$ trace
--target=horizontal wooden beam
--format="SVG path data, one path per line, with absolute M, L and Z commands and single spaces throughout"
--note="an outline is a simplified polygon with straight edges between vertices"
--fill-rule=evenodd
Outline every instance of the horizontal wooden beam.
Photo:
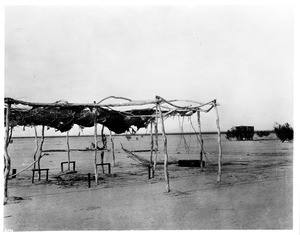
M 48 103 L 30 102 L 19 100 L 14 99 L 10 98 L 5 98 L 4 101 L 7 104 L 20 104 L 29 106 L 42 107 L 100 107 L 98 108 L 105 107 L 113 107 L 130 106 L 134 106 L 151 104 L 155 104 L 156 101 L 154 100 L 142 101 L 133 101 L 125 103 L 104 104 L 90 103 L 74 103 L 62 102 Z
M 100 103 L 73 103 L 63 102 L 47 103 L 31 102 L 19 100 L 11 98 L 4 98 L 4 103 L 9 104 L 18 104 L 35 107 L 89 107 L 93 108 L 118 107 L 139 106 L 153 104 L 155 105 L 157 102 L 157 100 L 149 100 L 131 101 L 124 103 L 98 104 Z M 202 103 L 194 101 L 188 100 L 169 100 L 161 99 L 160 102 L 162 103 L 166 103 L 175 107 L 184 109 L 195 108 L 195 106 L 180 106 L 172 104 L 172 103 L 177 102 L 189 102 L 197 104 L 196 107 L 201 107 L 207 105 L 212 105 L 215 100 L 206 103 Z

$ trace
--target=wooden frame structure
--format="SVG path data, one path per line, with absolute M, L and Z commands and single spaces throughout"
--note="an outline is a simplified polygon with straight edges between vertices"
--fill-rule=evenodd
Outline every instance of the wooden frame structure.
M 141 126 L 151 124 L 151 149 L 150 162 L 154 173 L 157 161 L 158 143 L 158 121 L 160 118 L 164 145 L 164 171 L 166 186 L 166 192 L 170 191 L 168 167 L 168 153 L 167 138 L 164 123 L 164 119 L 170 116 L 180 115 L 181 116 L 190 116 L 197 112 L 197 117 L 199 129 L 200 151 L 200 165 L 202 171 L 203 147 L 203 141 L 201 131 L 200 112 L 208 112 L 214 108 L 216 113 L 216 121 L 218 136 L 219 155 L 218 156 L 218 171 L 217 180 L 221 181 L 222 148 L 221 145 L 221 134 L 219 122 L 219 118 L 216 100 L 204 103 L 188 100 L 167 100 L 157 95 L 154 100 L 139 101 L 135 101 L 122 97 L 110 96 L 97 103 L 68 103 L 64 102 L 48 103 L 40 103 L 30 102 L 8 98 L 4 98 L 5 108 L 5 130 L 4 153 L 4 160 L 5 164 L 4 173 L 4 204 L 8 201 L 8 195 L 7 184 L 11 166 L 11 161 L 7 150 L 11 136 L 10 135 L 10 127 L 22 124 L 23 125 L 35 126 L 34 122 L 24 122 L 25 119 L 18 123 L 18 117 L 11 121 L 11 117 L 12 105 L 25 105 L 37 110 L 38 109 L 59 109 L 63 111 L 70 109 L 73 111 L 79 108 L 82 113 L 83 108 L 87 107 L 92 110 L 89 114 L 92 118 L 89 122 L 89 128 L 92 121 L 94 128 L 95 145 L 94 152 L 94 160 L 95 182 L 97 186 L 98 173 L 97 168 L 97 142 L 97 124 L 99 123 L 108 128 L 111 136 L 111 131 L 115 131 L 111 127 L 113 123 L 107 124 L 99 119 L 98 115 L 104 110 L 109 114 L 109 110 L 116 112 L 120 112 L 126 119 L 131 118 Z M 113 108 L 122 107 L 129 107 L 142 106 L 145 105 L 153 105 L 151 112 L 140 112 L 146 110 L 137 110 L 138 113 L 118 111 L 113 110 Z M 103 104 L 103 101 L 111 98 L 125 100 L 128 102 L 120 103 Z M 34 165 L 42 157 L 42 144 L 44 140 L 44 128 L 45 124 L 43 122 L 42 135 L 42 142 L 39 150 L 40 154 L 38 160 L 34 160 Z M 65 130 L 67 133 L 67 144 L 68 162 L 70 162 L 70 152 L 68 138 L 68 131 L 72 126 L 72 125 Z M 177 102 L 186 102 L 191 103 L 194 105 L 182 106 L 176 104 Z M 115 162 L 114 150 L 112 148 L 113 154 L 113 162 Z M 152 131 L 154 122 L 154 136 Z M 37 125 L 41 125 L 39 121 L 37 121 Z M 70 168 L 70 164 L 68 164 L 68 169 Z M 155 137 L 155 141 L 153 141 L 153 137 Z M 111 137 L 112 145 L 114 145 Z M 35 153 L 36 156 L 37 149 Z M 111 114 L 115 115 L 116 113 Z

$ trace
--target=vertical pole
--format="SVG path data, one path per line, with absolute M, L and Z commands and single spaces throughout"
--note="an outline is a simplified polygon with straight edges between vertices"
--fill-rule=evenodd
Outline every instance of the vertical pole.
M 111 144 L 111 148 L 113 160 L 113 166 L 115 166 L 115 156 L 114 145 L 114 141 L 113 140 L 111 130 L 110 132 L 110 136 Z
M 66 138 L 67 145 L 67 149 L 68 163 L 68 171 L 70 171 L 70 154 L 69 139 L 69 131 L 67 131 Z
M 104 134 L 104 125 L 102 125 L 101 133 L 101 137 L 103 146 L 103 149 L 106 149 L 106 144 L 107 146 L 106 139 L 106 138 Z M 104 174 L 104 165 L 103 167 L 104 160 L 103 162 L 104 158 L 104 151 L 102 151 L 101 154 L 101 161 L 102 171 Z
M 153 175 L 154 177 L 154 173 L 156 168 L 157 161 L 158 149 L 158 108 L 156 104 L 156 114 L 154 126 L 155 132 L 155 155 L 153 169 Z
M 41 177 L 41 173 L 40 168 L 41 170 L 40 165 L 40 161 L 43 155 L 42 151 L 44 140 L 44 124 L 42 127 L 42 132 L 41 141 L 39 149 L 38 165 L 38 170 L 39 168 L 38 175 L 39 173 L 39 178 L 38 178 L 40 182 Z
M 200 110 L 197 110 L 197 118 L 199 130 L 200 147 L 200 168 L 202 172 L 203 170 L 203 142 L 201 128 L 200 114 Z
M 33 169 L 36 169 L 36 157 L 38 150 L 39 146 L 38 143 L 38 139 L 36 126 L 34 126 L 35 135 L 35 139 L 36 147 L 34 154 L 34 164 Z
M 169 178 L 168 169 L 168 160 L 167 143 L 167 139 L 165 131 L 164 122 L 162 113 L 161 108 L 159 102 L 159 98 L 157 97 L 156 96 L 157 100 L 157 105 L 159 110 L 161 121 L 162 132 L 164 140 L 164 170 L 166 185 L 166 192 L 170 192 Z
M 154 176 L 153 161 L 153 149 L 154 145 L 153 140 L 153 124 L 151 121 L 150 126 L 151 124 L 150 129 L 150 138 L 151 140 L 150 145 L 151 149 L 150 154 L 150 167 L 149 165 L 150 169 L 149 174 L 150 178 L 153 178 Z
M 150 154 L 150 164 L 152 167 L 153 161 L 153 125 L 151 121 L 150 126 L 150 149 L 151 147 Z
M 218 141 L 219 149 L 218 166 L 218 172 L 217 181 L 220 182 L 221 180 L 221 172 L 222 156 L 221 139 L 221 134 L 219 122 L 219 116 L 217 107 L 216 100 L 214 100 L 214 106 L 216 114 L 216 122 L 218 133 Z
M 11 160 L 9 156 L 7 148 L 8 148 L 9 142 L 9 125 L 11 108 L 11 104 L 7 104 L 6 113 L 6 118 L 5 116 L 6 123 L 5 132 L 4 151 L 4 204 L 6 204 L 8 200 L 8 179 L 10 171 L 11 165 Z
M 97 162 L 97 149 L 98 145 L 97 140 L 97 110 L 98 109 L 94 108 L 94 117 L 95 115 L 94 120 L 94 144 L 95 142 L 94 147 L 95 145 L 94 154 L 94 166 L 95 178 L 95 182 L 96 186 L 98 183 L 98 179 Z

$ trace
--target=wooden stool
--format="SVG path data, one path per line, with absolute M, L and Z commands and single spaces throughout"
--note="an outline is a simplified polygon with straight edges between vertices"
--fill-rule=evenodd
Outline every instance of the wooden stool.
M 46 169 L 32 169 L 33 174 L 32 175 L 32 183 L 34 183 L 34 178 L 36 170 L 38 173 L 39 171 L 39 176 L 38 180 L 40 181 L 41 170 L 42 171 L 46 171 L 46 181 L 48 181 L 48 175 L 49 169 L 48 168 Z
M 63 170 L 63 166 L 64 164 L 68 164 L 68 162 L 61 162 L 61 172 L 65 172 Z M 70 164 L 74 165 L 73 166 L 73 171 L 75 171 L 75 166 L 76 162 L 74 161 L 70 161 Z
M 98 163 L 100 164 L 96 164 L 96 167 L 100 166 L 104 166 L 107 165 L 108 167 L 108 174 L 111 174 L 111 164 L 109 163 Z

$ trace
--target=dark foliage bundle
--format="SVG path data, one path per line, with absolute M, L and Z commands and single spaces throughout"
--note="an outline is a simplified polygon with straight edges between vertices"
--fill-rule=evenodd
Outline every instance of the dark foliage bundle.
M 257 135 L 260 137 L 269 136 L 270 134 L 270 132 L 268 131 L 257 131 Z
M 76 124 L 83 128 L 86 127 L 92 127 L 95 122 L 104 125 L 110 130 L 118 134 L 120 134 L 130 130 L 133 125 L 138 129 L 141 128 L 146 127 L 151 119 L 149 116 L 154 114 L 156 110 L 147 109 L 131 110 L 123 112 L 101 108 L 97 108 L 96 117 L 92 107 L 77 106 L 79 107 L 34 107 L 30 109 L 11 108 L 10 121 L 10 126 L 38 126 L 38 125 L 50 127 L 62 132 L 68 131 Z
M 236 138 L 238 140 L 252 140 L 254 135 L 254 131 L 251 131 L 241 128 L 234 127 L 232 128 L 226 132 L 226 136 L 224 136 L 228 139 Z

